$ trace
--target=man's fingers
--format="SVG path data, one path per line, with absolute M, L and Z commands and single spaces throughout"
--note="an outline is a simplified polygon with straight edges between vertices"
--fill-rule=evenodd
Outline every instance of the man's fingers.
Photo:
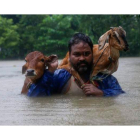
M 84 88 L 83 90 L 86 94 L 86 92 L 90 92 L 90 89 L 88 88 Z
M 81 89 L 85 90 L 86 89 L 90 89 L 92 87 L 89 86 L 85 86 Z
M 85 84 L 85 87 L 91 87 L 89 86 L 96 87 L 92 84 Z
M 85 93 L 85 95 L 91 95 L 90 91 L 88 91 L 83 93 Z
M 58 61 L 54 61 L 56 62 L 52 62 L 48 63 L 49 66 L 56 65 L 58 65 Z
M 83 88 L 84 93 L 90 92 L 90 88 L 86 87 Z
M 58 61 L 53 62 L 49 63 L 48 68 L 49 71 L 52 72 L 53 72 L 57 69 L 58 65 Z
M 54 62 L 49 64 L 48 67 L 57 68 L 58 66 L 58 62 L 56 61 Z

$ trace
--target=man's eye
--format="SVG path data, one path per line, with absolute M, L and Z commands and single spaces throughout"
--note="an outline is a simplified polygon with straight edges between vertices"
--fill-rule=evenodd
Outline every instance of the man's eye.
M 84 56 L 89 56 L 90 54 L 90 52 L 86 52 L 85 51 Z
M 27 62 L 26 58 L 25 61 L 26 62 Z
M 73 55 L 77 57 L 81 55 L 79 53 L 75 53 L 75 54 Z
M 43 62 L 46 60 L 42 59 L 39 61 Z

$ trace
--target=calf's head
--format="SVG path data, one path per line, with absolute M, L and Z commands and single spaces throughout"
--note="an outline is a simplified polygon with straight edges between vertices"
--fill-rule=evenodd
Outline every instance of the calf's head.
M 22 66 L 22 74 L 26 74 L 24 75 L 29 78 L 29 80 L 30 78 L 32 82 L 34 82 L 38 79 L 43 75 L 44 71 L 48 65 L 50 63 L 56 60 L 57 58 L 57 56 L 55 55 L 48 56 L 48 57 L 43 55 L 41 52 L 35 51 L 30 53 L 25 57 L 26 64 Z
M 99 50 L 103 49 L 103 48 L 105 44 L 106 43 L 108 42 L 110 46 L 115 48 L 119 50 L 127 51 L 129 48 L 128 49 L 128 44 L 126 38 L 126 33 L 124 29 L 120 26 L 118 27 L 110 27 L 112 28 L 100 37 L 98 42 L 99 44 Z

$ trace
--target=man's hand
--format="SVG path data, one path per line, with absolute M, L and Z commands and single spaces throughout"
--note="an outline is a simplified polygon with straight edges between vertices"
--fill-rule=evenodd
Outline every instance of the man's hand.
M 99 96 L 103 96 L 103 91 L 99 89 L 92 84 L 85 84 L 82 89 L 86 95 L 90 95 Z
M 57 68 L 58 66 L 58 59 L 55 60 L 55 61 L 48 63 L 48 71 L 53 73 Z

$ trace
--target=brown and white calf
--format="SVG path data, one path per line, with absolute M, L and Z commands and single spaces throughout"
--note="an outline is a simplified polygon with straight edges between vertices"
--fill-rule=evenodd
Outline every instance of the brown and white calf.
M 38 79 L 42 77 L 46 68 L 49 64 L 50 63 L 56 60 L 57 58 L 57 56 L 55 55 L 48 56 L 48 57 L 46 56 L 42 53 L 38 51 L 35 51 L 30 53 L 25 57 L 26 65 L 25 63 L 22 67 L 22 74 L 25 74 L 26 78 L 24 82 L 24 85 L 23 85 L 21 93 L 26 94 L 27 94 L 29 86 L 31 83 L 35 83 Z

